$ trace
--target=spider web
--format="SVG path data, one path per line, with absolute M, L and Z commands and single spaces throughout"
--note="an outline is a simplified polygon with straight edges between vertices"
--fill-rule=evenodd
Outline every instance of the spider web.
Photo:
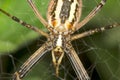
M 91 80 L 120 80 L 120 67 L 120 60 L 119 62 L 120 56 L 120 38 L 119 34 L 120 28 L 116 28 L 111 30 L 96 34 L 92 36 L 87 37 L 72 42 L 73 46 L 78 54 L 84 65 L 91 78 Z M 7 54 L 8 53 L 10 54 L 1 55 L 0 58 L 0 80 L 8 80 L 12 79 L 12 76 L 15 71 L 19 69 L 19 68 L 31 54 L 32 54 L 47 40 L 43 37 L 36 38 L 39 36 L 33 32 L 29 32 L 29 30 L 23 27 L 21 30 L 21 27 L 17 24 L 13 24 L 15 23 L 11 21 L 9 27 L 11 27 L 12 31 L 15 31 L 13 35 L 14 35 L 18 34 L 22 40 L 24 44 L 25 45 L 19 46 L 19 49 L 13 52 L 9 51 L 9 47 L 5 47 L 8 48 Z M 73 70 L 69 61 L 66 56 L 64 58 L 60 67 L 60 73 L 58 79 L 55 75 L 55 70 L 52 64 L 50 51 L 39 61 L 39 62 L 30 72 L 23 80 L 77 80 L 74 70 Z M 109 0 L 106 5 L 96 17 L 94 18 L 81 29 L 75 33 L 80 33 L 87 30 L 92 29 L 95 27 L 100 27 L 113 23 L 119 22 L 120 18 L 119 16 L 120 12 L 118 7 L 120 7 L 120 1 L 118 0 Z M 42 26 L 39 21 L 34 15 L 32 11 L 24 0 L 21 0 L 20 4 L 19 2 L 14 3 L 15 6 L 9 8 L 9 11 L 13 13 L 10 14 L 15 14 L 20 18 L 32 24 L 32 25 L 39 26 L 45 30 Z M 83 0 L 83 10 L 81 19 L 85 19 L 83 18 L 101 1 L 99 0 Z M 46 4 L 47 6 L 48 1 L 42 0 L 36 0 L 33 2 L 35 2 L 37 6 L 40 11 L 44 16 L 44 17 L 47 15 L 44 15 L 46 11 L 44 9 L 48 10 Z M 12 8 L 16 6 L 15 4 L 19 4 L 24 5 L 24 9 L 22 6 L 16 8 Z M 36 40 L 34 40 L 34 39 L 30 37 L 32 36 L 35 35 Z M 12 4 L 13 4 L 13 0 L 10 0 Z M 31 39 L 29 42 L 27 41 Z M 17 27 L 17 29 L 14 28 Z M 27 36 L 25 35 L 28 34 Z

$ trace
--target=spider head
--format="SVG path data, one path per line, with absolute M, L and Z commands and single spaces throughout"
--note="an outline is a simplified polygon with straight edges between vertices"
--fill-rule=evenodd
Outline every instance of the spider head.
M 57 46 L 52 50 L 52 58 L 53 64 L 56 69 L 56 76 L 58 76 L 59 72 L 59 66 L 61 63 L 62 59 L 64 55 L 64 52 L 62 48 L 63 47 Z

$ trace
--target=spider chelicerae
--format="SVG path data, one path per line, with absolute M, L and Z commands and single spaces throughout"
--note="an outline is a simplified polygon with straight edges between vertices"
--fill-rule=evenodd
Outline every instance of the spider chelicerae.
M 5 11 L 1 9 L 0 8 L 0 12 L 1 12 L 9 17 L 13 20 L 24 26 L 46 37 L 47 39 L 47 41 L 27 60 L 26 61 L 20 68 L 19 70 L 14 73 L 13 80 L 21 80 L 29 71 L 41 58 L 46 52 L 51 51 L 53 64 L 56 70 L 56 76 L 58 76 L 59 72 L 59 65 L 61 64 L 64 54 L 66 54 L 71 62 L 71 64 L 79 80 L 90 80 L 90 78 L 85 69 L 82 63 L 74 49 L 71 44 L 71 41 L 85 37 L 93 34 L 96 33 L 103 31 L 107 29 L 111 29 L 111 28 L 119 26 L 120 24 L 114 24 L 99 28 L 96 28 L 92 30 L 89 30 L 79 34 L 71 35 L 72 34 L 76 31 L 82 27 L 97 14 L 100 10 L 105 4 L 107 0 L 101 0 L 101 2 L 89 13 L 87 17 L 85 17 L 82 21 L 78 23 L 79 19 L 81 15 L 82 5 L 82 0 L 51 0 L 48 7 L 47 17 L 48 21 L 47 21 L 43 18 L 38 10 L 32 0 L 27 0 L 37 17 L 46 28 L 48 29 L 49 33 L 49 34 L 39 29 L 38 28 L 27 23 L 14 16 L 11 15 Z

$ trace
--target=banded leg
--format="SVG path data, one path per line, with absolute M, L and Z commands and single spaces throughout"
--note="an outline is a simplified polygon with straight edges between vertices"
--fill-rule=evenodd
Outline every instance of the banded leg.
M 86 17 L 80 22 L 76 25 L 76 31 L 82 27 L 90 20 L 98 13 L 105 4 L 107 0 L 101 0 L 101 2 L 89 13 L 87 17 Z
M 120 27 L 120 23 L 115 23 L 117 24 L 114 24 L 102 27 L 96 28 L 92 30 L 86 31 L 80 34 L 73 35 L 71 38 L 71 41 L 81 38 L 91 35 L 95 34 L 96 33 L 101 32 L 106 30 L 111 29 L 115 27 Z
M 45 32 L 41 30 L 36 27 L 26 23 L 27 22 L 25 22 L 14 16 L 13 16 L 5 11 L 1 9 L 0 8 L 0 12 L 1 12 L 16 22 L 34 31 L 37 32 L 42 35 L 46 37 L 48 37 L 48 34 Z
M 20 70 L 14 73 L 13 80 L 21 80 L 29 71 L 40 59 L 48 50 L 45 48 L 47 48 L 46 44 L 44 44 L 30 57 L 20 68 Z
M 81 80 L 90 80 L 89 76 L 86 71 L 82 63 L 74 49 L 74 48 L 70 49 L 69 48 L 70 53 L 67 53 L 68 57 L 68 58 L 71 62 L 73 68 L 76 74 L 78 79 Z
M 33 10 L 37 17 L 44 26 L 47 27 L 48 25 L 47 21 L 43 18 L 38 10 L 34 4 L 32 0 L 27 0 Z

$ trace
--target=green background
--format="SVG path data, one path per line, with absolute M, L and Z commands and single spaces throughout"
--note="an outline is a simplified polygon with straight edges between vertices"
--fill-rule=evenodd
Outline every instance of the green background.
M 100 80 L 120 80 L 120 27 L 119 27 L 100 33 L 98 33 L 94 35 L 75 41 L 73 44 L 78 54 L 79 53 L 81 52 L 79 50 L 83 49 L 84 47 L 81 46 L 81 41 L 84 42 L 85 46 L 87 47 L 82 53 L 83 56 L 85 55 L 88 59 L 92 65 L 92 67 L 93 69 L 94 65 L 100 78 Z M 41 38 L 37 38 L 40 36 L 38 34 L 33 31 L 21 26 L 21 25 L 13 21 L 6 16 L 4 14 L 0 13 L 0 55 L 6 55 L 11 54 L 18 51 L 20 56 L 23 55 L 27 55 L 27 56 L 34 52 L 33 47 L 39 46 L 35 45 L 31 47 L 33 48 L 29 48 L 29 44 L 31 44 L 36 41 L 33 40 L 39 39 L 39 41 L 44 42 L 45 40 Z M 106 4 L 98 14 L 89 22 L 79 31 L 76 32 L 78 33 L 83 32 L 83 31 L 95 28 L 96 27 L 100 27 L 111 24 L 116 23 L 120 23 L 120 1 L 118 0 L 108 0 Z M 32 10 L 29 6 L 26 0 L 0 0 L 0 8 L 1 8 L 13 15 L 17 16 L 18 17 L 24 21 L 40 28 L 40 29 L 44 29 L 42 30 L 47 31 L 34 14 Z M 33 69 L 30 73 L 25 79 L 26 80 L 58 80 L 55 76 L 51 76 L 50 72 L 52 68 L 49 69 L 48 65 L 49 67 L 52 64 L 49 57 L 48 55 L 49 60 L 45 59 L 48 57 L 44 57 L 42 61 L 39 65 L 37 65 L 35 69 Z M 101 0 L 83 0 L 83 9 L 81 19 L 82 20 L 100 1 Z M 45 19 L 46 17 L 47 7 L 49 0 L 34 0 L 39 10 L 42 14 Z M 20 64 L 17 64 L 18 66 L 22 64 L 26 59 L 27 57 L 23 58 L 25 57 L 23 56 L 21 61 L 17 59 Z M 28 53 L 25 53 L 25 51 L 20 51 L 24 46 Z M 91 74 L 90 72 L 92 69 L 89 70 L 87 71 Z M 82 62 L 86 65 L 86 61 Z M 82 58 L 86 58 L 84 57 L 82 57 Z M 53 70 L 52 74 L 54 72 Z M 0 66 L 2 65 L 1 63 Z M 71 79 L 66 79 L 69 80 Z

